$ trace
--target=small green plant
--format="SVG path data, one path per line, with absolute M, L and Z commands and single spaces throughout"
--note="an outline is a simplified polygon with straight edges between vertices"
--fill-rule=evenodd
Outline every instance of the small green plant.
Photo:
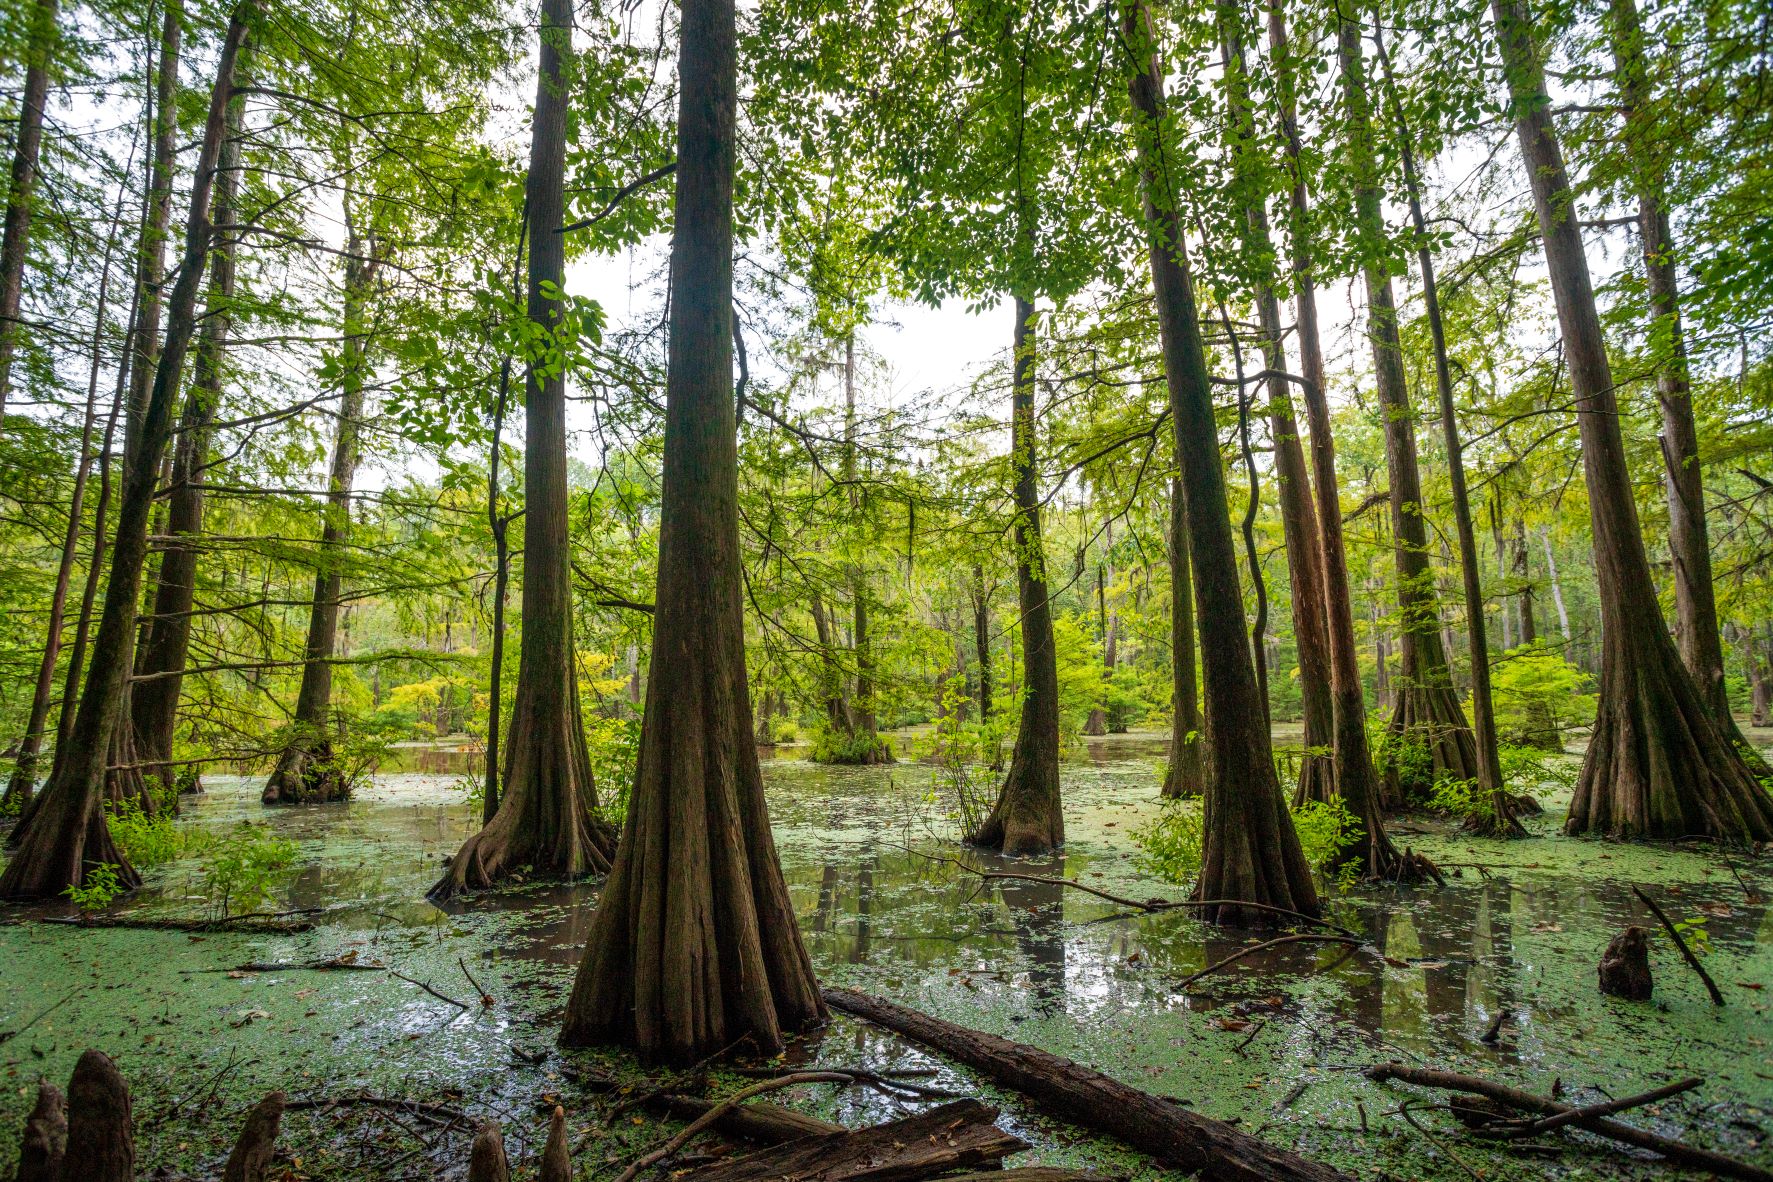
M 205 885 L 221 916 L 227 917 L 235 906 L 250 911 L 270 898 L 270 885 L 274 872 L 288 865 L 296 854 L 294 842 L 276 836 L 266 827 L 243 821 L 217 842 L 203 870 Z
M 485 779 L 483 774 L 470 772 L 459 775 L 451 785 L 455 790 L 461 793 L 470 815 L 477 817 L 482 814 L 485 798 Z
M 1343 866 L 1343 854 L 1359 840 L 1364 832 L 1360 822 L 1338 798 L 1330 801 L 1306 801 L 1291 810 L 1294 826 L 1306 858 L 1311 865 L 1325 871 Z
M 170 862 L 183 854 L 183 839 L 172 819 L 172 793 L 164 789 L 150 788 L 153 807 L 151 812 L 135 797 L 107 803 L 109 831 L 131 864 L 139 870 Z
M 587 729 L 587 745 L 602 817 L 619 831 L 624 826 L 630 796 L 637 770 L 642 724 L 638 718 L 597 718 Z
M 122 892 L 123 888 L 118 878 L 117 865 L 110 863 L 100 863 L 88 869 L 81 884 L 68 886 L 62 893 L 84 911 L 95 911 L 103 909 Z
M 1681 920 L 1673 921 L 1673 927 L 1692 952 L 1697 956 L 1707 955 L 1711 948 L 1706 915 L 1697 915 Z
M 825 725 L 816 733 L 809 759 L 816 763 L 836 765 L 871 765 L 890 761 L 889 744 L 877 734 L 861 732 L 850 735 Z
M 941 710 L 931 739 L 917 744 L 913 753 L 916 758 L 932 763 L 937 768 L 925 803 L 946 803 L 948 816 L 957 823 L 961 837 L 974 832 L 987 817 L 992 804 L 990 776 L 978 774 L 978 762 L 984 751 L 1001 752 L 1002 731 L 994 722 L 975 726 L 963 720 L 971 699 L 967 694 L 964 676 L 956 675 L 944 683 Z
M 1139 848 L 1133 860 L 1140 869 L 1172 883 L 1183 884 L 1191 882 L 1201 869 L 1204 837 L 1201 803 L 1195 800 L 1171 800 L 1165 802 L 1159 815 L 1149 824 L 1133 832 L 1133 840 Z
M 1379 732 L 1373 745 L 1376 769 L 1384 776 L 1395 777 L 1400 790 L 1406 799 L 1425 800 L 1431 796 L 1435 779 L 1432 754 L 1426 742 L 1418 735 L 1394 732 L 1387 727 Z

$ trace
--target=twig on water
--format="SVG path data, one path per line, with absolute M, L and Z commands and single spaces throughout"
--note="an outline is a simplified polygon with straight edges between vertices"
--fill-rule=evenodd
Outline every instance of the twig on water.
M 1249 946 L 1202 969 L 1181 981 L 1178 988 L 1185 990 L 1200 979 L 1261 951 L 1281 945 L 1304 942 L 1331 943 L 1358 948 L 1364 943 L 1357 938 L 1350 936 L 1315 934 L 1290 934 Z
M 466 1011 L 472 1008 L 467 1004 L 443 994 L 426 983 L 394 971 L 389 970 L 391 975 L 401 980 L 417 986 L 435 998 L 460 1009 Z
M 1720 1006 L 1726 1005 L 1725 999 L 1715 982 L 1689 947 L 1665 912 L 1640 888 L 1634 885 L 1633 892 L 1657 918 L 1690 968 L 1699 976 L 1707 989 L 1714 1004 Z
M 458 963 L 464 975 L 481 1000 L 482 1007 L 491 1007 L 496 1004 L 496 999 L 475 980 L 466 966 L 464 957 L 458 957 Z

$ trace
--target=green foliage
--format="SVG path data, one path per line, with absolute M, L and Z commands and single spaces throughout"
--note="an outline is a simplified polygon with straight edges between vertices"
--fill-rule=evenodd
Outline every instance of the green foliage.
M 247 912 L 268 900 L 275 873 L 289 865 L 297 852 L 294 842 L 277 836 L 266 826 L 242 820 L 235 828 L 219 836 L 205 861 L 203 876 L 206 888 L 219 915 L 227 917 L 236 907 Z
M 890 742 L 877 734 L 859 731 L 852 734 L 825 725 L 820 726 L 815 733 L 809 758 L 815 763 L 858 766 L 885 762 L 883 755 L 890 754 Z
M 109 831 L 132 866 L 140 870 L 172 861 L 183 853 L 183 832 L 173 823 L 171 794 L 150 788 L 154 795 L 154 810 L 150 814 L 136 797 L 107 803 Z
M 1000 718 L 981 724 L 969 723 L 965 717 L 973 700 L 968 696 L 965 677 L 958 674 L 945 680 L 942 689 L 941 707 L 932 736 L 914 746 L 913 756 L 937 768 L 926 803 L 945 805 L 947 817 L 954 822 L 958 838 L 974 832 L 987 817 L 994 800 L 995 776 L 980 766 L 980 759 L 990 758 L 993 767 L 1001 761 L 1004 732 Z
M 597 717 L 586 728 L 587 747 L 601 812 L 606 820 L 619 830 L 625 822 L 628 804 L 636 774 L 642 725 L 638 718 Z
M 1426 742 L 1417 734 L 1395 732 L 1382 725 L 1371 737 L 1376 770 L 1383 776 L 1395 776 L 1406 799 L 1425 800 L 1432 796 L 1436 783 L 1432 754 Z
M 1358 819 L 1347 808 L 1341 798 L 1328 801 L 1305 801 L 1291 810 L 1294 827 L 1307 860 L 1312 866 L 1325 870 L 1343 865 L 1343 854 L 1361 838 L 1364 832 Z
M 1568 662 L 1553 648 L 1542 645 L 1520 647 L 1507 651 L 1492 667 L 1492 688 L 1498 736 L 1502 742 L 1562 750 L 1562 734 L 1568 729 L 1586 726 L 1594 720 L 1597 698 L 1590 690 L 1592 678 Z
M 118 877 L 118 867 L 111 863 L 102 863 L 87 868 L 82 884 L 67 887 L 62 893 L 84 911 L 100 911 L 124 891 Z
M 1159 815 L 1132 835 L 1138 850 L 1134 856 L 1135 864 L 1141 869 L 1174 884 L 1190 884 L 1201 868 L 1204 833 L 1200 800 L 1166 800 Z M 1290 812 L 1307 862 L 1326 873 L 1342 865 L 1342 854 L 1358 840 L 1362 832 L 1359 822 L 1340 800 L 1329 802 L 1306 802 Z

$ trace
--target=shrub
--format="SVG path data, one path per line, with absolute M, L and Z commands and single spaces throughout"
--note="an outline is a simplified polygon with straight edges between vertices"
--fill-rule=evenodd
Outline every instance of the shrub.
M 266 827 L 244 821 L 218 840 L 203 871 L 205 884 L 221 916 L 227 917 L 235 905 L 249 911 L 269 899 L 273 873 L 287 866 L 295 857 L 296 847 L 293 842 L 276 836 Z
M 1134 857 L 1136 867 L 1172 883 L 1187 884 L 1193 880 L 1202 865 L 1204 834 L 1201 802 L 1194 800 L 1166 800 L 1160 813 L 1151 823 L 1133 832 L 1133 839 L 1139 848 Z M 1306 858 L 1314 867 L 1327 872 L 1340 865 L 1342 854 L 1361 836 L 1361 825 L 1340 800 L 1329 802 L 1306 802 L 1290 812 Z

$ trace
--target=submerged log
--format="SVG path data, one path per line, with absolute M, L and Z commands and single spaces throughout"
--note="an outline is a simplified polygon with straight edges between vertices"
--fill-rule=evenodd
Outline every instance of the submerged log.
M 1598 965 L 1599 988 L 1601 993 L 1646 1002 L 1652 997 L 1653 983 L 1648 954 L 1648 929 L 1632 924 L 1614 937 L 1606 948 Z
M 1009 1154 L 1028 1148 L 1027 1142 L 996 1127 L 997 1111 L 974 1100 L 959 1100 L 911 1117 L 853 1131 L 836 1132 L 795 1141 L 728 1162 L 717 1163 L 682 1175 L 682 1182 L 900 1182 L 914 1182 L 959 1169 L 989 1168 Z
M 1025 1095 L 1058 1116 L 1120 1140 L 1176 1168 L 1227 1182 L 1347 1182 L 1339 1171 L 1252 1137 L 1227 1123 L 1192 1113 L 1171 1100 L 1136 1089 L 1084 1066 L 1033 1047 L 974 1030 L 853 990 L 829 987 L 823 991 L 828 1006 L 869 1020 L 923 1043 Z
M 135 1153 L 129 1090 L 113 1061 L 100 1050 L 87 1050 L 78 1061 L 69 1083 L 67 1145 L 60 1175 L 71 1182 L 133 1182 Z
M 847 1131 L 843 1126 L 766 1102 L 749 1102 L 733 1108 L 715 1120 L 713 1128 L 726 1135 L 740 1137 L 768 1145 L 773 1145 L 808 1137 Z M 682 1095 L 662 1095 L 647 1104 L 675 1117 L 693 1119 L 707 1114 L 716 1107 L 716 1102 L 702 1098 Z
M 468 1182 L 509 1182 L 510 1176 L 500 1128 L 496 1122 L 489 1121 L 480 1125 L 472 1141 L 469 1168 L 467 1178 Z
M 1655 1152 L 1672 1162 L 1745 1182 L 1773 1182 L 1773 1172 L 1710 1150 L 1699 1148 L 1594 1114 L 1585 1115 L 1571 1106 L 1493 1081 L 1435 1069 L 1419 1068 L 1388 1062 L 1369 1068 L 1366 1075 L 1377 1083 L 1392 1079 L 1415 1085 L 1482 1096 L 1515 1109 L 1550 1116 L 1571 1115 L 1572 1126 L 1612 1140 Z
M 17 1182 L 58 1182 L 67 1140 L 66 1101 L 60 1089 L 45 1081 L 39 1083 L 36 1102 L 24 1126 L 16 1175 Z
M 273 1091 L 257 1104 L 250 1113 L 224 1168 L 221 1182 L 264 1182 L 274 1153 L 286 1100 L 283 1091 Z

